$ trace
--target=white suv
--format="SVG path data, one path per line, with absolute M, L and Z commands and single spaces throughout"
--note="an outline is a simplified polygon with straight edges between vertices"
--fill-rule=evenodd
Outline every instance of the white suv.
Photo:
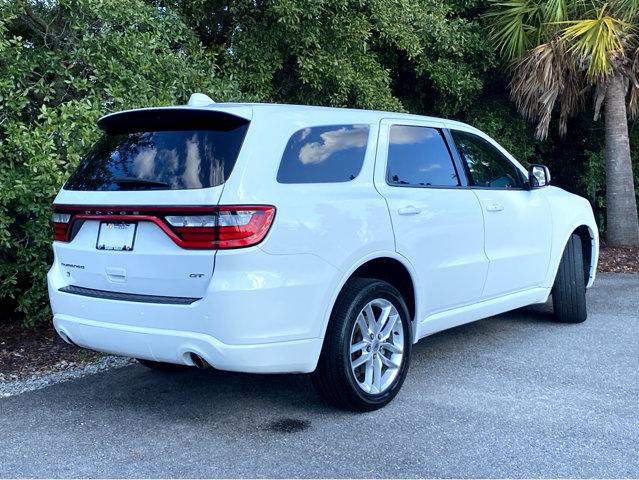
M 102 117 L 98 123 L 105 134 L 56 196 L 54 207 L 55 260 L 47 278 L 56 331 L 68 342 L 95 350 L 136 357 L 144 365 L 161 369 L 181 365 L 260 373 L 311 372 L 315 386 L 328 401 L 349 409 L 372 410 L 389 402 L 399 391 L 409 365 L 412 344 L 433 333 L 530 304 L 545 302 L 552 292 L 557 321 L 578 323 L 586 319 L 585 291 L 594 281 L 598 252 L 598 232 L 589 202 L 550 185 L 547 168 L 534 164 L 528 171 L 492 139 L 468 125 L 448 120 L 396 113 L 303 106 L 252 104 L 217 104 L 197 93 L 186 106 L 125 111 Z

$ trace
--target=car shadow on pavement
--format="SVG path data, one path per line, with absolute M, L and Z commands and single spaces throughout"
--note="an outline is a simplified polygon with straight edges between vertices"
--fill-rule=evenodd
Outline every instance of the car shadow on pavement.
M 432 335 L 415 344 L 407 379 L 398 396 L 382 410 L 363 414 L 346 413 L 325 405 L 314 391 L 308 375 L 254 375 L 195 369 L 172 373 L 157 372 L 135 364 L 0 400 L 0 477 L 95 477 L 151 477 L 158 478 L 181 477 L 429 477 L 448 478 L 555 477 L 636 478 L 637 415 L 637 342 L 636 301 L 639 276 L 602 278 L 599 297 L 590 297 L 589 320 L 580 326 L 553 323 L 551 304 L 528 307 Z
M 165 372 L 153 371 L 139 364 L 52 386 L 47 388 L 47 401 L 55 403 L 62 409 L 74 409 L 78 402 L 91 404 L 92 409 L 128 411 L 133 410 L 144 414 L 165 416 L 186 421 L 216 422 L 223 418 L 250 417 L 255 414 L 262 415 L 264 411 L 287 412 L 293 416 L 309 411 L 335 414 L 337 410 L 325 404 L 315 393 L 308 375 L 266 375 L 226 372 L 212 369 Z M 512 342 L 514 338 L 531 335 L 531 330 L 542 334 L 547 330 L 552 314 L 548 304 L 525 308 L 477 322 L 464 325 L 427 337 L 414 346 L 409 379 L 421 383 L 424 389 L 437 387 L 432 384 L 432 372 L 447 368 L 446 363 L 452 352 L 470 352 L 480 354 Z M 282 429 L 286 429 L 286 421 Z

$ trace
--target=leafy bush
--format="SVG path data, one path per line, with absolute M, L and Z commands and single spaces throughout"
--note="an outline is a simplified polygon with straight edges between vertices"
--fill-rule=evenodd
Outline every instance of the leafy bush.
M 0 303 L 23 314 L 25 324 L 32 325 L 48 316 L 45 274 L 51 262 L 50 205 L 59 187 L 97 137 L 96 120 L 105 113 L 123 109 L 185 102 L 191 91 L 202 91 L 221 101 L 236 98 L 402 110 L 409 109 L 417 113 L 453 113 L 469 105 L 482 86 L 482 76 L 494 57 L 483 38 L 478 23 L 463 17 L 464 9 L 481 1 L 417 0 L 315 0 L 274 0 L 270 2 L 205 0 L 182 1 L 52 0 L 6 0 L 0 4 L 0 160 Z
M 4 1 L 0 7 L 0 193 L 0 297 L 23 315 L 24 323 L 31 325 L 49 315 L 46 298 L 46 272 L 51 261 L 50 207 L 55 194 L 68 174 L 98 135 L 96 120 L 109 111 L 145 106 L 184 103 L 192 91 L 203 91 L 218 99 L 231 99 L 240 95 L 233 81 L 220 78 L 215 54 L 204 48 L 179 17 L 166 10 L 152 7 L 139 0 L 69 0 L 32 4 L 18 0 Z
M 543 143 L 535 139 L 533 127 L 519 116 L 516 111 L 505 102 L 494 99 L 488 99 L 473 107 L 465 116 L 465 120 L 494 138 L 499 139 L 499 143 L 524 165 L 531 163 L 545 163 L 539 156 Z
M 494 61 L 495 55 L 482 31 L 477 15 L 467 18 L 484 0 L 275 0 L 265 1 L 243 0 L 164 0 L 160 3 L 176 10 L 206 45 L 213 45 L 224 54 L 224 67 L 238 79 L 245 92 L 261 99 L 278 102 L 312 104 L 452 115 L 468 107 L 482 88 L 484 74 Z
M 26 326 L 48 317 L 45 274 L 51 262 L 50 206 L 57 190 L 99 134 L 95 121 L 105 113 L 130 108 L 184 103 L 193 91 L 205 92 L 217 100 L 256 100 L 382 109 L 459 118 L 486 131 L 523 162 L 542 162 L 550 165 L 556 184 L 588 196 L 598 211 L 604 211 L 605 180 L 600 129 L 593 126 L 592 118 L 581 117 L 568 139 L 551 138 L 543 142 L 534 139 L 533 128 L 518 115 L 508 97 L 506 72 L 498 63 L 479 20 L 485 0 L 212 0 L 0 0 L 0 244 L 0 311 L 22 313 Z M 639 130 L 631 131 L 631 145 L 639 143 Z

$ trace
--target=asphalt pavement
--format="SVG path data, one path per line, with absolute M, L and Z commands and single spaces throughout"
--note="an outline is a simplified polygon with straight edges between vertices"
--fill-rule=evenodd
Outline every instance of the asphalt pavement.
M 197 370 L 170 374 L 154 372 L 136 364 L 0 400 L 0 477 L 555 477 L 639 477 L 639 275 L 600 275 L 588 296 L 589 320 L 577 326 L 552 323 L 548 306 L 531 307 L 470 324 L 422 340 L 416 345 L 407 381 L 397 398 L 387 408 L 367 414 L 346 413 L 324 405 L 317 397 L 306 375 L 259 376 Z

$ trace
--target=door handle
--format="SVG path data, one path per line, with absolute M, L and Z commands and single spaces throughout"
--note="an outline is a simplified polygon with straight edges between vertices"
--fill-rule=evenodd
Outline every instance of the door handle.
M 504 209 L 503 205 L 496 203 L 491 203 L 486 206 L 486 210 L 489 212 L 496 212 L 503 211 Z
M 411 205 L 398 209 L 398 214 L 401 215 L 415 215 L 421 213 L 421 209 L 418 208 Z

